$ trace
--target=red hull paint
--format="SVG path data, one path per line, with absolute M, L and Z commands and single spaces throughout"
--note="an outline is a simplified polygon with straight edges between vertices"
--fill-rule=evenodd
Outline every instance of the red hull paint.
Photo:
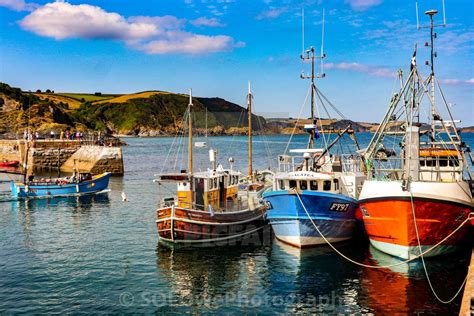
M 364 214 L 363 221 L 368 235 L 371 240 L 403 246 L 418 246 L 412 211 L 411 199 L 405 200 L 387 197 L 386 200 L 377 199 L 371 200 L 369 199 L 361 201 L 360 206 Z M 414 197 L 414 206 L 420 242 L 421 246 L 431 246 L 438 243 L 458 227 L 469 215 L 472 210 L 469 206 L 442 201 L 425 200 Z M 455 245 L 460 243 L 465 237 L 469 231 L 469 226 L 467 223 L 450 238 L 441 244 L 444 245 Z
M 19 161 L 8 161 L 4 162 L 0 162 L 0 167 L 17 167 L 19 165 Z

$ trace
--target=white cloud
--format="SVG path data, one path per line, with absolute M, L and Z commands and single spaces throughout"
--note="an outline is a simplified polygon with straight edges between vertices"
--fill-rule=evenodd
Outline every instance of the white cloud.
M 24 0 L 0 0 L 0 6 L 6 7 L 12 10 L 17 11 L 31 11 L 40 6 L 34 3 L 25 2 Z
M 161 31 L 156 25 L 149 23 L 130 23 L 123 17 L 116 13 L 110 13 L 105 11 L 99 7 L 84 4 L 78 5 L 74 5 L 64 2 L 53 2 L 37 9 L 23 19 L 19 24 L 25 29 L 40 35 L 54 38 L 58 40 L 72 38 L 97 39 L 114 39 L 131 40 L 144 39 L 149 37 L 158 35 Z
M 415 24 L 406 19 L 382 22 L 383 28 L 371 29 L 366 31 L 363 38 L 370 41 L 373 46 L 383 46 L 392 49 L 396 49 L 412 47 L 414 43 L 419 43 L 419 47 L 429 39 L 429 33 L 425 32 L 417 32 Z M 435 41 L 435 49 L 439 52 L 443 52 L 450 55 L 460 51 L 465 51 L 474 48 L 474 30 L 469 27 L 461 29 L 452 29 L 438 33 L 437 39 Z
M 272 19 L 278 18 L 279 16 L 288 11 L 288 8 L 286 7 L 281 7 L 279 8 L 271 8 L 267 10 L 263 11 L 258 15 L 256 17 L 257 20 Z
M 328 69 L 336 69 L 344 71 L 351 71 L 363 73 L 378 77 L 392 78 L 396 77 L 396 72 L 387 68 L 362 64 L 353 62 L 351 63 L 345 62 L 340 63 L 328 63 L 324 65 Z
M 191 24 L 195 26 L 202 27 L 223 27 L 224 25 L 216 18 L 212 18 L 200 17 L 200 18 L 190 21 Z
M 364 11 L 374 6 L 378 5 L 382 3 L 382 0 L 346 0 L 345 2 L 350 4 L 350 5 L 353 10 L 360 11 Z
M 28 30 L 42 36 L 51 37 L 57 40 L 74 38 L 87 39 L 107 39 L 124 41 L 128 46 L 150 54 L 163 54 L 175 52 L 194 54 L 212 53 L 231 50 L 236 47 L 243 47 L 243 43 L 237 43 L 230 36 L 222 35 L 211 36 L 195 34 L 184 31 L 186 21 L 172 16 L 153 17 L 137 16 L 126 18 L 116 13 L 108 12 L 99 7 L 85 4 L 75 5 L 65 2 L 53 2 L 38 8 L 21 20 L 20 24 L 23 29 Z M 217 20 L 210 19 L 199 22 L 216 25 Z
M 165 38 L 151 41 L 141 46 L 139 49 L 149 54 L 160 54 L 179 53 L 186 52 L 192 54 L 204 54 L 225 51 L 229 51 L 236 47 L 241 47 L 245 45 L 242 43 L 235 43 L 231 37 L 223 35 L 211 36 L 200 35 L 184 32 L 176 32 Z
M 167 15 L 168 16 L 156 16 L 152 17 L 148 16 L 133 16 L 126 19 L 130 22 L 135 23 L 142 23 L 155 25 L 157 27 L 163 29 L 170 29 L 168 30 L 179 29 L 185 26 L 186 20 L 184 19 L 180 19 L 176 17 Z
M 455 86 L 462 85 L 474 85 L 474 78 L 472 78 L 467 80 L 453 79 L 444 79 L 440 80 L 441 83 L 445 85 L 457 85 Z

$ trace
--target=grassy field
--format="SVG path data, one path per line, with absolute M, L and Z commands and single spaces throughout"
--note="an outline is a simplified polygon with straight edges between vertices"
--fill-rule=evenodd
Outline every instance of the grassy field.
M 153 95 L 158 94 L 168 94 L 170 93 L 159 91 L 146 91 L 144 92 L 140 92 L 138 93 L 121 95 L 113 98 L 104 99 L 95 101 L 94 103 L 98 104 L 103 103 L 124 103 L 131 99 L 146 98 L 148 98 Z
M 55 94 L 38 93 L 34 93 L 34 95 L 38 96 L 39 98 L 43 100 L 48 99 L 56 103 L 62 102 L 68 104 L 68 106 L 69 110 L 73 110 L 79 108 L 81 103 L 80 101 L 74 98 L 63 95 Z
M 99 96 L 93 95 L 95 94 L 77 93 L 55 93 L 55 95 L 63 96 L 67 97 L 80 101 L 84 100 L 84 102 L 92 102 L 110 99 L 121 95 L 111 94 L 104 94 Z

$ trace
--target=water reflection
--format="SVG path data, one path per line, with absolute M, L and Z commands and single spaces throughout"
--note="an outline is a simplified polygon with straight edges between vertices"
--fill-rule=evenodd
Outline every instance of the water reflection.
M 361 304 L 366 304 L 372 308 L 375 313 L 436 313 L 446 313 L 446 306 L 439 304 L 430 289 L 421 260 L 417 260 L 384 269 L 365 269 L 360 280 L 363 285 L 360 290 Z M 425 259 L 427 270 L 434 287 L 441 298 L 447 299 L 452 297 L 462 283 L 467 272 L 468 256 L 466 250 L 447 256 Z M 400 263 L 400 260 L 379 251 L 371 246 L 369 250 L 370 256 L 363 263 L 384 266 Z M 452 308 L 459 303 L 459 299 L 450 307 Z
M 269 281 L 273 284 L 269 287 L 278 291 L 274 291 L 274 295 L 289 295 L 295 294 L 297 299 L 290 299 L 285 311 L 291 313 L 303 312 L 316 313 L 347 313 L 368 312 L 357 305 L 359 282 L 357 270 L 352 267 L 328 246 L 322 246 L 305 249 L 296 248 L 275 240 L 272 248 L 270 273 L 271 277 Z M 358 259 L 357 252 L 352 250 L 358 247 L 351 243 L 337 245 L 338 249 L 349 256 Z M 359 254 L 364 253 L 363 249 Z
M 87 214 L 90 209 L 97 207 L 102 208 L 109 205 L 110 201 L 107 193 L 103 193 L 99 194 L 87 195 L 80 196 L 62 197 L 38 199 L 30 199 L 13 201 L 11 202 L 12 210 L 33 213 L 36 211 L 58 209 L 66 209 L 73 213 L 82 213 Z
M 234 299 L 242 292 L 250 294 L 252 290 L 264 287 L 261 283 L 261 273 L 267 269 L 267 255 L 270 250 L 269 246 L 251 247 L 224 247 L 208 248 L 207 252 L 204 248 L 174 247 L 165 247 L 160 243 L 156 249 L 157 259 L 157 265 L 161 278 L 165 278 L 170 287 L 175 305 L 191 307 L 218 308 L 223 307 L 226 302 L 228 307 L 239 303 L 235 300 L 224 302 L 231 294 Z M 208 300 L 208 304 L 201 305 Z

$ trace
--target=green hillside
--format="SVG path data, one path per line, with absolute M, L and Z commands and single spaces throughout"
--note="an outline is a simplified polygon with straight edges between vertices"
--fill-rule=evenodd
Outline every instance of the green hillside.
M 37 93 L 24 92 L 17 88 L 13 88 L 6 84 L 0 83 L 0 134 L 21 132 L 28 124 L 36 130 L 58 129 L 71 128 L 75 129 L 100 131 L 117 134 L 138 135 L 172 135 L 183 128 L 183 117 L 189 104 L 188 95 L 157 91 L 148 91 L 124 95 L 103 95 L 68 93 Z M 192 99 L 194 104 L 192 111 L 194 125 L 197 133 L 204 133 L 206 124 L 206 108 L 209 134 L 225 134 L 231 132 L 243 133 L 247 124 L 247 111 L 238 105 L 219 98 L 197 98 Z M 253 115 L 253 125 L 256 130 L 265 126 L 265 119 Z

